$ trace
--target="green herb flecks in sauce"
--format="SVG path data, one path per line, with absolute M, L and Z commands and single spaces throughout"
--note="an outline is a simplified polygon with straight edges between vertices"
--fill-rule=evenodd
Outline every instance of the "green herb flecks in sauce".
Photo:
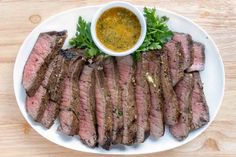
M 122 52 L 127 50 L 133 47 L 137 42 L 140 36 L 141 30 L 141 26 L 138 19 L 135 14 L 128 10 L 124 8 L 119 7 L 115 7 L 108 10 L 103 13 L 98 20 L 96 26 L 96 33 L 98 38 L 103 45 L 109 49 L 110 49 L 117 52 Z

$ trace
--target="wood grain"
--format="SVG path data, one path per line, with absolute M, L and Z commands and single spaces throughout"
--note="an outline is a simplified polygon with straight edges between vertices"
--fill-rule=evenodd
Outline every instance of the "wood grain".
M 21 114 L 17 106 L 13 91 L 12 78 L 13 68 L 16 55 L 22 43 L 28 34 L 42 21 L 55 14 L 65 10 L 77 7 L 104 3 L 109 1 L 101 0 L 86 1 L 84 0 L 50 0 L 52 1 L 40 0 L 36 1 L 32 0 L 18 1 L 20 0 L 0 0 L 0 91 L 0 156 L 7 157 L 11 157 L 20 156 L 29 157 L 33 156 L 38 157 L 52 157 L 85 156 L 90 157 L 103 155 L 98 155 L 74 151 L 58 146 L 44 139 L 29 126 Z M 205 29 L 213 38 L 218 46 L 225 65 L 226 79 L 226 84 L 224 100 L 220 111 L 215 120 L 205 132 L 197 138 L 189 143 L 183 146 L 170 151 L 140 156 L 144 156 L 157 157 L 155 156 L 168 157 L 196 156 L 203 157 L 236 157 L 236 106 L 233 101 L 236 101 L 236 9 L 236 1 L 234 0 L 178 0 L 148 0 L 150 1 L 133 0 L 132 3 L 140 5 L 156 6 L 176 12 L 189 18 Z

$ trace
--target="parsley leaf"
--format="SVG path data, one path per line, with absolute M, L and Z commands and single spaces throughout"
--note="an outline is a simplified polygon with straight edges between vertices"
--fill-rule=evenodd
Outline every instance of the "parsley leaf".
M 89 58 L 91 58 L 96 57 L 96 56 L 101 54 L 102 53 L 97 47 L 93 41 L 92 38 L 90 30 L 91 24 L 89 21 L 88 23 L 80 16 L 78 20 L 76 32 L 75 37 L 69 40 L 69 44 L 77 48 L 81 48 L 85 49 L 85 56 Z
M 133 53 L 133 57 L 136 61 L 137 60 L 142 56 L 140 56 L 142 51 L 143 52 L 151 50 L 161 49 L 164 44 L 173 37 L 173 32 L 169 30 L 169 29 L 166 23 L 169 19 L 166 16 L 160 17 L 156 15 L 156 10 L 154 7 L 153 9 L 144 7 L 144 15 L 146 19 L 147 30 L 145 39 L 141 46 Z

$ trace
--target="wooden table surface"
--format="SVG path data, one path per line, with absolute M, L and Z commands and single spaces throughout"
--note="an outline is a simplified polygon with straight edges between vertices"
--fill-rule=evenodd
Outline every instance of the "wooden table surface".
M 13 90 L 13 82 L 12 77 L 14 62 L 18 51 L 23 41 L 26 37 L 38 24 L 46 19 L 50 16 L 65 10 L 77 7 L 104 3 L 109 1 L 99 0 L 88 1 L 82 0 L 36 0 L 27 0 L 23 1 L 17 0 L 0 0 L 0 156 L 6 157 L 9 156 L 15 157 L 24 156 L 51 157 L 56 156 L 58 157 L 63 156 L 67 157 L 74 156 L 103 156 L 74 151 L 62 147 L 50 142 L 42 137 L 31 128 L 21 114 L 16 102 Z M 224 62 L 226 75 L 226 83 L 224 100 L 216 119 L 204 133 L 189 143 L 173 150 L 159 153 L 144 155 L 143 156 L 179 157 L 186 156 L 217 157 L 221 156 L 224 157 L 228 156 L 232 157 L 236 157 L 236 104 L 233 103 L 236 101 L 236 0 L 175 0 L 148 0 L 150 1 L 133 0 L 132 3 L 142 5 L 156 6 L 173 11 L 185 16 L 198 24 L 208 32 L 215 41 L 219 49 Z

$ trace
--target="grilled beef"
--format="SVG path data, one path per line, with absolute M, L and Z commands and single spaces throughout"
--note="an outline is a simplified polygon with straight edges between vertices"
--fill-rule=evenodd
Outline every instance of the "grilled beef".
M 167 53 L 168 57 L 168 63 L 170 71 L 171 81 L 172 79 L 172 85 L 175 86 L 177 82 L 182 79 L 184 75 L 183 59 L 182 49 L 180 43 L 173 40 L 171 40 L 165 44 L 164 48 Z
M 175 86 L 175 91 L 178 99 L 180 111 L 180 116 L 177 124 L 170 126 L 170 131 L 173 136 L 178 140 L 182 140 L 184 139 L 188 136 L 190 129 L 192 113 L 191 108 L 191 98 L 193 87 L 194 80 L 193 79 L 193 75 L 191 74 L 185 74 L 184 78 Z
M 148 55 L 146 53 L 142 53 L 142 56 L 139 61 L 138 59 L 136 66 L 135 79 L 135 97 L 137 106 L 137 110 L 138 114 L 137 121 L 138 126 L 137 133 L 137 142 L 140 143 L 144 142 L 145 138 L 149 136 L 150 132 L 149 114 L 150 112 L 150 95 L 148 83 L 146 77 L 148 75 L 148 61 L 146 57 L 144 56 Z
M 195 72 L 193 73 L 194 79 L 194 86 L 191 99 L 192 115 L 192 122 L 191 129 L 196 129 L 201 127 L 209 122 L 209 111 L 205 98 L 203 90 L 203 84 L 202 84 L 199 72 Z
M 68 135 L 78 134 L 78 118 L 76 120 L 75 114 L 78 117 L 79 107 L 78 78 L 83 66 L 83 62 L 81 59 L 81 55 L 84 50 L 82 49 L 77 49 L 71 48 L 73 49 L 61 50 L 59 55 L 55 57 L 57 62 L 52 68 L 47 68 L 53 70 L 50 76 L 46 78 L 47 74 L 46 73 L 45 78 L 42 84 L 47 90 L 50 100 L 46 107 L 41 120 L 39 122 L 49 129 L 58 115 L 59 111 L 59 105 L 61 110 L 59 119 L 60 123 L 59 130 L 63 132 Z M 72 96 L 74 99 L 69 98 L 67 93 L 64 92 L 69 90 L 68 87 L 72 87 L 72 91 L 73 95 Z M 64 101 L 70 100 L 71 104 Z M 62 102 L 62 93 L 64 97 Z M 50 67 L 52 63 L 48 66 Z M 68 82 L 68 77 L 70 78 Z M 70 107 L 73 106 L 73 109 Z M 70 125 L 76 125 L 75 126 Z
M 65 59 L 60 55 L 58 55 L 58 60 L 57 64 L 54 69 L 52 75 L 50 77 L 48 84 L 45 88 L 47 88 L 50 97 L 50 101 L 51 100 L 59 104 L 61 102 L 62 92 L 64 88 L 62 83 L 66 75 L 67 69 L 66 71 L 66 66 Z
M 205 55 L 204 50 L 205 49 L 203 44 L 202 44 L 198 42 L 193 42 L 192 50 L 193 52 L 193 63 L 187 70 L 187 72 L 200 71 L 204 70 L 205 59 Z
M 54 120 L 56 117 L 56 113 L 59 113 L 55 111 L 55 116 L 53 113 L 53 116 L 46 116 L 46 112 L 45 114 L 43 113 L 48 111 L 46 110 L 53 110 L 49 107 L 55 105 L 48 105 L 53 103 L 49 102 L 51 101 L 50 90 L 54 91 L 54 87 L 61 83 L 59 82 L 54 80 L 53 84 L 52 85 L 51 79 L 55 77 L 57 74 L 61 73 L 61 68 L 63 63 L 63 59 L 61 56 L 57 55 L 52 61 L 49 65 L 49 66 L 46 72 L 44 79 L 40 85 L 40 89 L 39 87 L 33 97 L 31 97 L 27 96 L 26 103 L 26 107 L 27 111 L 32 117 L 35 120 L 42 123 L 46 128 L 48 128 L 52 125 Z M 48 117 L 52 117 L 50 119 L 44 118 L 43 119 L 44 116 Z M 56 80 L 60 80 L 63 76 L 58 76 L 59 79 Z M 41 120 L 42 118 L 42 122 Z
M 90 147 L 95 147 L 97 143 L 96 121 L 95 110 L 95 88 L 94 90 L 95 84 L 95 77 L 94 68 L 90 67 L 89 65 L 85 65 L 82 71 L 79 81 L 79 89 L 80 105 L 81 105 L 80 109 L 79 128 L 79 135 L 81 139 L 82 142 Z
M 178 122 L 179 112 L 179 108 L 178 104 L 177 97 L 172 86 L 172 82 L 170 78 L 170 73 L 168 65 L 168 61 L 167 52 L 164 52 L 161 56 L 161 64 L 162 62 L 161 71 L 161 81 L 163 92 L 164 101 L 163 110 L 165 124 L 170 125 L 174 125 Z
M 39 121 L 40 120 L 45 108 L 47 105 L 49 101 L 49 97 L 47 93 L 47 90 L 43 87 L 46 87 L 48 84 L 49 80 L 54 68 L 56 65 L 57 59 L 54 59 L 50 64 L 48 68 L 41 86 L 39 87 L 34 95 L 35 96 L 28 97 L 30 96 L 26 96 L 26 109 L 28 113 L 35 121 Z
M 119 85 L 119 76 L 117 67 L 115 59 L 111 57 L 110 57 L 106 59 L 103 64 L 104 72 L 107 82 L 108 89 L 111 96 L 111 98 L 113 109 L 113 125 L 112 142 L 115 144 L 122 143 L 123 135 L 123 113 L 122 115 L 123 110 L 121 102 L 121 97 L 120 95 L 121 93 Z
M 47 89 L 47 93 L 49 96 L 49 100 L 50 100 L 45 109 L 42 117 L 40 121 L 39 122 L 48 128 L 51 127 L 51 126 L 58 115 L 59 111 L 59 105 L 61 101 L 62 96 L 62 92 L 64 88 L 63 80 L 64 80 L 67 69 L 66 71 L 65 59 L 60 55 L 57 55 L 59 56 L 56 56 L 57 62 L 49 78 L 48 83 L 47 85 L 44 84 L 45 80 L 42 83 L 44 87 L 45 88 Z M 50 114 L 49 112 L 50 110 Z
M 39 87 L 43 80 L 46 72 L 47 70 L 48 65 L 55 56 L 56 56 L 63 45 L 66 37 L 67 37 L 67 32 L 65 31 L 61 31 L 63 32 L 53 32 L 41 33 L 38 38 L 26 62 L 23 73 L 23 78 L 22 82 L 24 87 L 26 91 L 29 96 L 33 96 Z
M 49 101 L 47 104 L 45 111 L 44 111 L 41 120 L 40 118 L 40 122 L 44 127 L 49 128 L 52 126 L 55 120 L 58 115 L 59 111 L 59 104 L 56 103 L 52 101 Z
M 58 129 L 61 133 L 62 132 L 67 135 L 72 136 L 78 134 L 79 126 L 79 114 L 78 110 L 79 106 L 79 94 L 78 87 L 75 86 L 77 85 L 73 83 L 70 78 L 66 77 L 64 81 L 64 89 L 63 94 L 62 101 L 60 105 L 60 109 L 59 118 L 60 125 Z
M 121 144 L 130 145 L 136 142 L 141 144 L 150 134 L 156 138 L 158 138 L 164 135 L 165 128 L 164 124 L 168 124 L 171 134 L 178 140 L 182 140 L 186 138 L 191 130 L 197 129 L 209 122 L 209 110 L 205 98 L 199 72 L 204 69 L 205 58 L 204 47 L 201 43 L 193 42 L 190 35 L 182 33 L 175 33 L 172 39 L 164 45 L 164 48 L 155 52 L 145 52 L 141 53 L 141 59 L 134 63 L 131 55 L 120 57 L 105 57 L 101 55 L 89 60 L 83 55 L 84 49 L 72 48 L 64 50 L 60 50 L 64 43 L 67 33 L 66 31 L 57 32 L 53 31 L 40 34 L 26 62 L 23 74 L 22 83 L 27 92 L 26 101 L 26 109 L 28 113 L 35 121 L 41 123 L 45 128 L 50 128 L 59 114 L 59 124 L 58 130 L 69 136 L 79 135 L 82 142 L 92 148 L 98 144 L 103 148 L 108 150 L 112 144 Z
M 68 72 L 65 79 L 64 80 L 63 85 L 64 83 L 64 90 L 62 96 L 62 100 L 60 106 L 60 112 L 59 116 L 60 124 L 58 130 L 66 134 L 71 136 L 73 135 L 77 135 L 79 130 L 79 113 L 80 108 L 79 91 L 79 77 L 83 68 L 84 62 L 81 58 L 75 57 L 74 58 L 70 58 L 68 62 L 69 66 Z
M 112 114 L 112 109 L 113 111 L 111 98 L 107 85 L 107 81 L 104 75 L 104 71 L 103 70 L 99 70 L 99 68 L 96 68 L 95 71 L 95 76 L 96 80 L 95 86 L 95 90 L 96 110 L 97 127 L 98 131 L 98 142 L 101 147 L 108 150 L 110 148 L 112 141 Z
M 146 74 L 146 77 L 148 81 L 150 91 L 151 99 L 151 106 L 149 118 L 150 126 L 150 134 L 156 138 L 158 138 L 164 135 L 165 128 L 164 126 L 163 107 L 163 96 L 162 92 L 163 92 L 161 84 L 161 67 L 160 54 L 159 54 L 152 52 L 148 52 L 142 57 L 146 57 L 148 61 L 148 74 Z
M 183 66 L 184 70 L 188 68 L 192 65 L 193 61 L 193 56 L 191 48 L 192 50 L 192 38 L 189 34 L 179 33 L 174 33 L 173 40 L 178 41 L 176 42 L 180 42 L 183 52 Z
M 135 142 L 136 138 L 137 130 L 137 112 L 135 100 L 134 87 L 134 76 L 133 61 L 131 56 L 129 55 L 130 56 L 121 57 L 117 57 L 117 63 L 119 74 L 119 82 L 121 90 L 121 103 L 123 108 L 123 112 L 120 114 L 123 114 L 123 120 L 124 124 L 123 137 L 122 143 L 125 144 L 129 145 Z
M 27 96 L 26 99 L 26 109 L 28 113 L 35 121 L 39 121 L 41 118 L 43 114 L 45 108 L 49 101 L 49 96 L 48 98 L 47 90 L 42 86 L 40 86 L 37 90 L 35 94 L 31 97 Z

